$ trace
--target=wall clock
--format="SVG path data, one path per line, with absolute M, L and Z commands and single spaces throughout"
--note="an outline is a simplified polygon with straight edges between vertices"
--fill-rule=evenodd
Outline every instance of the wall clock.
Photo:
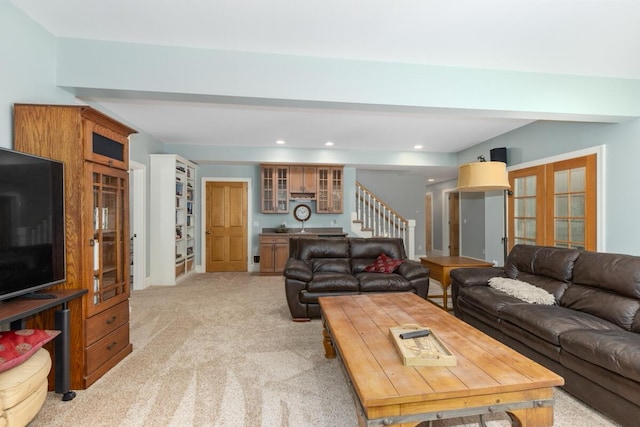
M 311 210 L 310 210 L 309 206 L 308 206 L 304 204 L 300 204 L 295 207 L 293 213 L 295 219 L 302 222 L 306 221 L 310 218 L 311 214 Z

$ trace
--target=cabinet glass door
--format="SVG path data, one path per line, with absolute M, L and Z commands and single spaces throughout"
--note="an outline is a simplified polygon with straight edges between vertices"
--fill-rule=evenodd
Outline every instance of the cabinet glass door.
M 127 256 L 129 252 L 128 219 L 126 215 L 128 199 L 128 182 L 126 173 L 121 171 L 95 165 L 92 171 L 93 217 L 93 238 L 91 242 L 93 246 L 93 285 L 89 292 L 90 302 L 90 310 L 103 304 L 109 302 L 115 303 L 129 296 L 129 265 L 127 261 Z

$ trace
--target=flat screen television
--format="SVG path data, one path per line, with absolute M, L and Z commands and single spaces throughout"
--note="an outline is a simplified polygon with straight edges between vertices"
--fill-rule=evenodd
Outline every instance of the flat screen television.
M 64 200 L 64 163 L 7 149 L 0 148 L 0 301 L 35 292 L 66 280 L 65 255 Z

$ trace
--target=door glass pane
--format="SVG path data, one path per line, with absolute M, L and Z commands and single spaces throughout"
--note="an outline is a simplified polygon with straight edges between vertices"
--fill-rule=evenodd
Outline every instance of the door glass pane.
M 570 196 L 571 204 L 571 216 L 576 217 L 585 217 L 585 201 L 584 194 L 575 194 Z
M 535 244 L 537 231 L 536 212 L 537 207 L 536 194 L 536 184 L 537 178 L 534 174 L 533 176 L 520 177 L 514 179 L 514 212 L 513 216 L 514 226 L 514 244 L 519 242 L 525 244 Z
M 581 243 L 585 241 L 585 229 L 583 220 L 571 220 L 571 241 L 575 243 Z
M 555 193 L 566 193 L 569 187 L 568 182 L 569 172 L 565 170 L 563 171 L 559 171 L 555 172 Z
M 568 216 L 568 200 L 569 200 L 567 195 L 561 195 L 555 197 L 555 216 L 565 217 Z
M 532 197 L 536 195 L 536 176 L 529 176 L 525 178 L 526 180 L 526 190 L 524 194 L 525 196 Z
M 555 237 L 556 243 L 559 241 L 568 241 L 569 239 L 568 224 L 568 220 L 564 219 L 555 219 Z
M 514 216 L 518 217 L 520 216 L 524 216 L 525 214 L 525 203 L 526 199 L 520 198 L 514 200 Z
M 524 200 L 526 209 L 525 214 L 528 217 L 535 217 L 536 215 L 536 201 L 535 197 L 528 197 L 528 198 Z
M 581 192 L 585 191 L 585 175 L 586 171 L 584 167 L 580 167 L 582 168 L 578 168 L 570 170 L 570 192 Z
M 527 219 L 525 223 L 526 224 L 525 229 L 525 235 L 524 235 L 527 239 L 534 240 L 535 242 L 536 234 L 536 219 Z

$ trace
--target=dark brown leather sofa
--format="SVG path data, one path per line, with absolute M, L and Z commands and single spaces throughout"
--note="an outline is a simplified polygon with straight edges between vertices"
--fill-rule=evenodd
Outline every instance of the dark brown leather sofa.
M 375 292 L 413 292 L 424 298 L 428 295 L 429 283 L 429 270 L 418 262 L 407 259 L 402 238 L 291 238 L 289 257 L 284 269 L 286 299 L 294 321 L 303 321 L 320 317 L 318 298 L 322 296 L 357 294 Z M 373 263 L 381 253 L 395 259 L 405 260 L 392 273 L 367 272 L 364 268 Z
M 451 272 L 454 312 L 456 316 L 564 377 L 565 390 L 624 425 L 637 425 L 640 419 L 640 257 L 619 254 L 599 253 L 548 247 L 516 245 L 510 253 L 504 268 L 476 269 L 456 269 Z M 488 280 L 495 276 L 509 277 L 543 288 L 555 296 L 556 305 L 541 305 L 527 303 L 487 286 Z

